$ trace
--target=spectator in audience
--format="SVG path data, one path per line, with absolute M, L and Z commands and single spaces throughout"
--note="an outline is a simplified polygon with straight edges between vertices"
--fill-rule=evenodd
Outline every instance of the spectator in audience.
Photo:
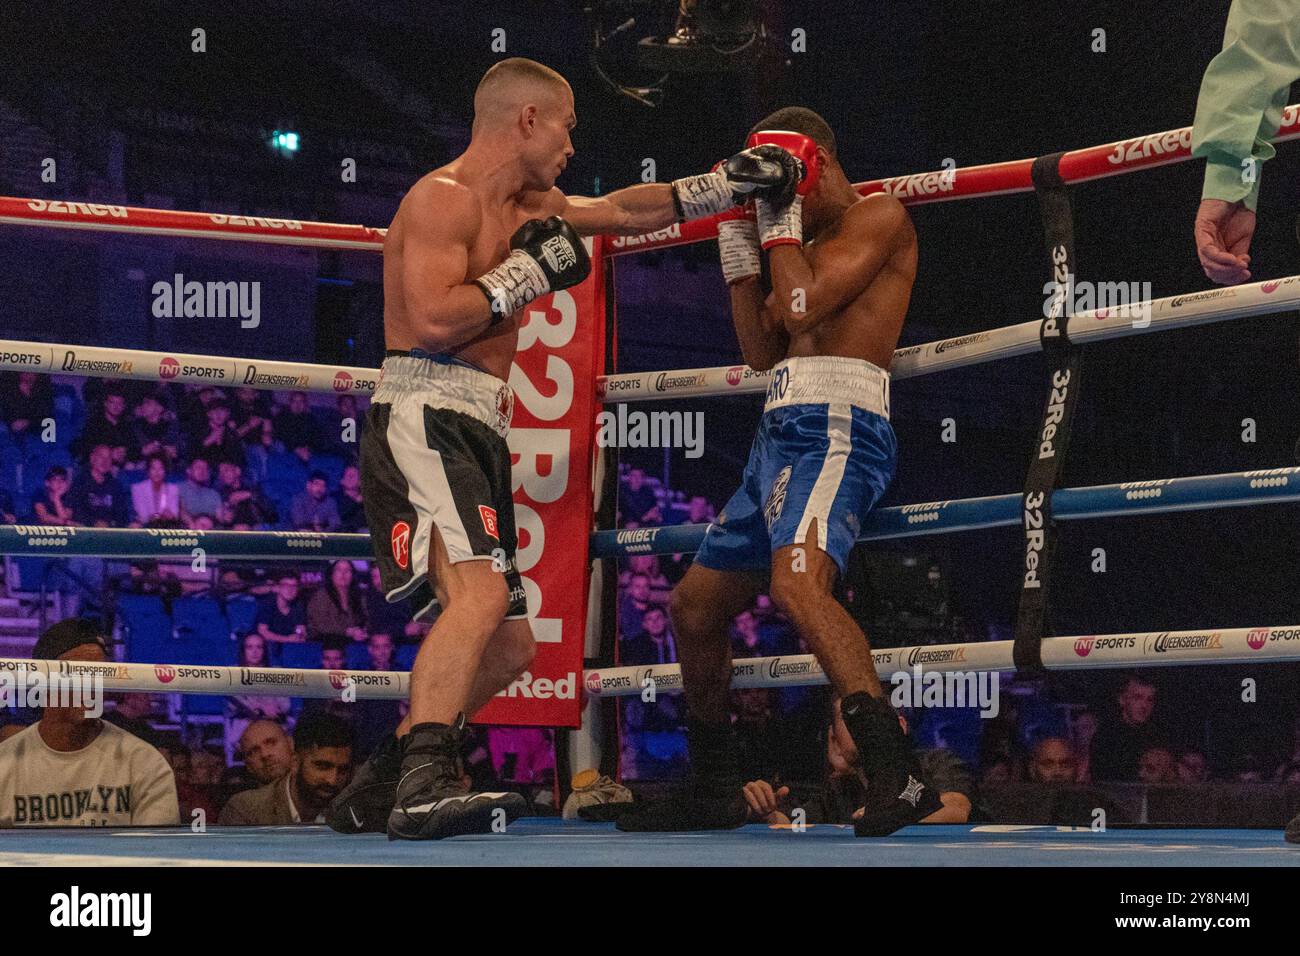
M 288 697 L 242 695 L 226 697 L 223 708 L 227 752 L 233 754 L 250 723 L 257 720 L 269 720 L 282 723 L 287 720 L 292 709 L 292 699 Z M 239 667 L 269 667 L 266 639 L 257 631 L 251 631 L 240 638 Z
M 206 411 L 208 406 L 214 402 L 222 399 L 223 393 L 214 386 L 191 383 L 186 383 L 183 387 L 177 404 L 178 410 L 178 428 L 188 441 L 203 431 L 206 421 Z
M 646 483 L 644 470 L 638 468 L 633 468 L 628 470 L 623 480 L 619 503 L 619 509 L 625 522 L 634 522 L 639 526 L 661 524 L 661 519 L 657 498 L 653 488 Z
M 12 438 L 21 444 L 32 435 L 39 441 L 46 420 L 53 417 L 53 392 L 49 376 L 30 372 L 19 372 L 12 375 L 0 376 L 0 394 L 4 395 L 3 408 L 4 420 Z
M 1190 749 L 1182 752 L 1177 759 L 1176 771 L 1179 781 L 1190 784 L 1207 783 L 1210 778 L 1208 763 L 1205 754 L 1199 751 Z
M 230 420 L 230 407 L 225 401 L 217 399 L 206 406 L 206 419 L 203 427 L 189 437 L 189 457 L 206 459 L 211 467 L 221 461 L 235 462 L 242 467 L 244 460 L 244 447 Z
M 0 744 L 0 827 L 49 826 L 163 826 L 179 824 L 179 808 L 172 769 L 156 748 L 112 724 L 91 715 L 84 700 L 73 706 L 44 708 L 39 721 Z M 67 618 L 46 629 L 33 648 L 33 659 L 104 663 L 108 639 L 100 626 L 88 620 Z
M 34 501 L 33 508 L 38 524 L 47 525 L 71 526 L 79 524 L 74 514 L 71 501 L 68 495 L 70 484 L 67 469 L 56 464 L 48 469 L 45 476 L 43 495 Z
M 369 636 L 367 643 L 367 649 L 369 657 L 369 669 L 375 671 L 390 671 L 394 669 L 394 642 L 392 636 L 383 632 L 377 632 Z
M 124 693 L 118 695 L 114 708 L 104 714 L 104 719 L 123 730 L 160 749 L 166 739 L 149 723 L 153 713 L 153 699 L 148 693 Z
M 127 403 L 124 391 L 117 383 L 109 383 L 104 395 L 102 408 L 86 424 L 79 438 L 73 443 L 72 451 L 79 456 L 91 452 L 98 446 L 107 447 L 111 466 L 120 469 L 129 459 L 138 460 L 135 451 L 134 430 L 127 416 Z
M 346 665 L 345 653 L 343 647 L 335 645 L 326 644 L 322 646 L 320 668 L 326 670 L 340 670 L 345 669 Z
M 218 465 L 218 492 L 222 500 L 221 523 L 233 530 L 251 530 L 268 527 L 277 521 L 276 509 L 259 489 L 248 486 L 244 481 L 242 465 L 233 461 L 221 461 Z
M 1076 757 L 1077 767 L 1076 779 L 1082 783 L 1091 781 L 1091 755 L 1092 743 L 1098 728 L 1096 716 L 1092 711 L 1085 709 L 1077 714 L 1071 723 L 1070 735 Z
M 733 656 L 737 658 L 747 658 L 769 656 L 767 648 L 764 644 L 758 621 L 752 610 L 746 610 L 737 615 L 733 622 L 732 635 L 732 646 Z
M 94 527 L 126 527 L 130 520 L 130 513 L 127 494 L 113 472 L 112 453 L 107 445 L 99 444 L 92 448 L 89 458 L 89 468 L 82 470 L 73 481 L 66 497 L 78 523 Z
M 295 529 L 319 532 L 333 532 L 339 528 L 339 513 L 335 501 L 327 492 L 327 478 L 323 472 L 315 471 L 310 474 L 303 491 L 298 493 L 292 500 L 291 509 L 292 524 Z
M 352 735 L 346 723 L 330 714 L 318 712 L 303 716 L 294 731 L 294 755 L 291 771 L 282 778 L 257 789 L 234 794 L 221 811 L 218 822 L 222 826 L 281 825 L 325 822 L 325 812 L 330 803 L 349 781 L 352 773 Z
M 306 641 L 306 613 L 299 596 L 300 581 L 296 572 L 285 570 L 278 575 L 273 595 L 261 605 L 254 630 L 268 642 L 277 643 L 301 643 Z
M 372 562 L 369 572 L 370 587 L 365 591 L 365 617 L 371 629 L 388 633 L 405 643 L 419 643 L 429 626 L 413 620 L 413 614 L 409 601 L 405 600 L 389 603 L 385 598 L 378 564 Z
M 620 596 L 619 613 L 619 632 L 626 640 L 641 634 L 643 616 L 651 606 L 651 592 L 649 578 L 643 574 L 632 574 L 629 579 L 626 591 Z
M 1091 751 L 1091 767 L 1092 779 L 1100 781 L 1133 781 L 1138 779 L 1138 763 L 1142 754 L 1151 747 L 1164 746 L 1164 737 L 1151 721 L 1156 702 L 1156 687 L 1140 675 L 1134 673 L 1125 680 L 1117 697 L 1118 711 L 1115 718 L 1102 723 L 1093 740 Z
M 334 497 L 339 518 L 338 531 L 352 533 L 364 530 L 366 526 L 360 482 L 360 474 L 357 466 L 349 465 L 344 469 L 340 479 L 340 486 Z
M 269 720 L 256 720 L 249 724 L 239 739 L 237 753 L 244 763 L 249 774 L 260 786 L 282 779 L 291 769 L 293 761 L 293 742 L 280 723 Z
M 319 423 L 309 410 L 306 393 L 295 391 L 290 394 L 287 406 L 281 409 L 274 419 L 273 425 L 275 437 L 286 450 L 294 454 L 305 463 L 309 461 L 313 452 L 321 447 L 321 432 Z
M 867 783 L 856 746 L 840 715 L 839 702 L 837 698 L 833 703 L 834 717 L 826 736 L 826 768 L 824 781 L 812 787 L 794 786 L 801 793 L 792 798 L 791 787 L 759 779 L 746 784 L 742 792 L 752 820 L 773 824 L 788 824 L 794 806 L 805 810 L 805 823 L 850 823 L 861 814 L 865 800 Z M 939 790 L 942 808 L 920 822 L 931 824 L 962 824 L 969 820 L 974 804 L 975 785 L 969 769 L 950 751 L 935 749 L 917 749 L 916 757 L 926 778 Z M 899 720 L 906 733 L 907 721 L 900 715 Z
M 198 528 L 197 518 L 204 515 L 214 523 L 221 517 L 222 502 L 220 494 L 210 486 L 211 474 L 209 462 L 202 458 L 195 458 L 186 469 L 187 481 L 180 486 L 179 495 L 182 521 L 187 528 Z
M 697 495 L 690 498 L 683 517 L 676 523 L 681 524 L 707 524 L 713 521 L 714 515 L 712 506 L 706 497 Z
M 17 523 L 16 511 L 12 496 L 5 489 L 0 488 L 0 523 L 9 524 L 13 524 Z
M 133 432 L 133 442 L 140 456 L 146 459 L 153 455 L 163 455 L 169 469 L 178 459 L 179 436 L 174 414 L 167 410 L 159 395 L 147 392 L 134 409 Z
M 620 662 L 625 665 L 649 665 L 677 662 L 675 641 L 670 629 L 666 612 L 660 607 L 649 607 L 641 619 L 642 628 L 640 633 L 630 639 L 623 640 L 620 655 Z
M 1068 740 L 1058 737 L 1049 737 L 1039 740 L 1034 746 L 1028 768 L 1030 779 L 1036 782 L 1052 784 L 1074 784 L 1077 780 L 1077 764 L 1072 747 Z
M 620 576 L 620 587 L 627 587 L 632 577 L 637 574 L 643 574 L 647 579 L 650 590 L 649 598 L 654 603 L 666 606 L 670 598 L 671 584 L 661 569 L 659 557 L 655 555 L 633 555 L 626 559 L 627 568 Z
M 1160 785 L 1174 782 L 1177 778 L 1177 772 L 1173 756 L 1168 749 L 1162 746 L 1152 746 L 1143 751 L 1139 759 L 1137 773 L 1138 782 L 1149 785 Z
M 136 526 L 150 526 L 159 521 L 178 522 L 180 517 L 179 486 L 167 480 L 168 466 L 166 456 L 159 451 L 147 456 L 146 479 L 131 486 L 131 494 Z
M 271 424 L 271 405 L 268 392 L 248 387 L 242 387 L 235 390 L 231 411 L 231 421 L 238 438 L 246 445 L 260 443 L 263 427 Z
M 307 626 L 309 640 L 334 643 L 366 640 L 364 610 L 359 592 L 354 586 L 354 568 L 349 560 L 336 560 L 330 566 L 327 578 L 312 596 L 307 605 Z

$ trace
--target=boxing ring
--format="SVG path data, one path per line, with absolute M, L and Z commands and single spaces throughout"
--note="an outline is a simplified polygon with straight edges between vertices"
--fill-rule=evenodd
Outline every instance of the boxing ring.
M 442 841 L 390 842 L 381 834 L 342 836 L 322 826 L 213 828 L 200 835 L 184 829 L 0 830 L 0 865 L 119 866 L 371 866 L 375 865 L 545 867 L 582 866 L 679 867 L 687 863 L 694 866 L 817 867 L 832 866 L 925 867 L 1214 867 L 1300 866 L 1300 853 L 1271 830 L 1141 830 L 1112 828 L 1104 832 L 1054 826 L 912 826 L 886 839 L 856 839 L 850 826 L 814 825 L 801 832 L 755 824 L 724 832 L 639 834 L 618 832 L 612 825 L 544 818 L 522 818 L 503 835 L 462 836 Z
M 1300 502 L 1300 467 L 1067 488 L 1057 487 L 1082 368 L 1081 347 L 1100 341 L 1300 310 L 1300 275 L 1231 287 L 1150 300 L 1127 310 L 1069 311 L 1064 294 L 1047 317 L 897 350 L 890 373 L 896 378 L 915 377 L 1041 351 L 1049 361 L 1047 394 L 1025 488 L 1018 493 L 879 508 L 863 523 L 862 542 L 1013 526 L 1025 529 L 1024 586 L 1013 640 L 874 650 L 882 679 L 898 670 L 1027 672 L 1118 667 L 1300 661 L 1300 622 L 1221 622 L 1198 630 L 1046 636 L 1043 621 L 1051 580 L 1055 522 Z M 382 836 L 341 836 L 320 827 L 145 830 L 24 830 L 0 832 L 0 864 L 132 865 L 239 864 L 680 865 L 683 858 L 715 865 L 1174 865 L 1189 866 L 1300 865 L 1300 855 L 1276 831 L 1088 829 L 1036 826 L 915 826 L 881 840 L 855 840 L 850 826 L 746 827 L 722 834 L 625 834 L 603 825 L 535 818 L 514 823 L 505 836 L 461 837 L 439 843 L 391 844 Z M 1078 183 L 1190 160 L 1191 130 L 1186 128 L 1045 157 L 874 181 L 857 186 L 860 193 L 887 192 L 909 205 L 1037 191 L 1062 288 L 1073 273 L 1073 236 L 1067 189 Z M 209 557 L 274 561 L 371 558 L 368 534 L 62 528 L 0 525 L 0 555 L 153 559 L 186 558 L 198 547 Z M 7 224 L 381 251 L 385 231 L 366 227 L 0 197 L 0 221 Z M 166 364 L 230 370 L 228 381 L 265 389 L 369 393 L 378 374 L 371 369 L 0 340 L 0 369 L 33 371 L 12 356 L 43 355 L 37 371 L 57 372 L 60 354 L 74 349 L 82 361 L 70 374 L 183 382 Z M 203 666 L 177 662 L 93 664 L 107 691 L 195 694 L 285 695 L 328 699 L 351 687 L 357 698 L 400 699 L 408 694 L 408 674 Z M 596 393 L 605 403 L 755 394 L 767 390 L 771 376 L 738 366 L 601 376 Z M 591 559 L 693 552 L 703 537 L 705 525 L 595 531 L 590 540 Z M 648 683 L 664 694 L 681 690 L 678 664 L 647 667 L 587 667 L 579 684 L 590 701 L 639 694 Z M 733 687 L 789 687 L 827 683 L 815 659 L 806 655 L 735 660 Z M 607 270 L 618 255 L 712 238 L 716 230 L 708 220 L 682 224 L 649 236 L 607 242 L 602 249 Z M 576 739 L 582 753 L 599 753 L 598 707 L 591 706 Z M 1299 104 L 1287 107 L 1275 143 L 1300 138 Z M 0 660 L 0 670 L 57 672 L 61 662 Z M 606 468 L 606 490 L 617 469 Z

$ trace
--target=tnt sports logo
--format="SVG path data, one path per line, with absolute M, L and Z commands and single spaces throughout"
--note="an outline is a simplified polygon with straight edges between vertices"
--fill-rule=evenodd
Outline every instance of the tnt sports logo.
M 1246 640 L 1249 647 L 1253 650 L 1258 650 L 1265 646 L 1267 642 L 1269 633 L 1269 629 L 1253 629 L 1248 632 Z
M 159 368 L 159 375 L 162 380 L 168 380 L 176 378 L 179 375 L 181 368 L 179 361 L 171 357 L 166 357 L 161 360 Z
M 328 678 L 331 685 L 335 690 L 343 690 L 347 688 L 351 682 L 349 677 L 345 672 L 337 671 L 329 671 Z
M 407 569 L 409 561 L 409 552 L 410 526 L 405 522 L 398 521 L 392 528 L 391 539 L 392 553 L 395 561 L 400 568 Z
M 1091 651 L 1096 637 L 1084 637 L 1076 640 L 1074 647 L 1076 655 L 1080 657 L 1087 657 Z
M 499 535 L 496 510 L 485 505 L 480 505 L 478 508 L 480 516 L 485 532 L 493 538 L 499 540 Z
M 726 381 L 729 386 L 736 386 L 743 380 L 744 366 L 736 366 L 728 369 L 726 376 Z
M 177 675 L 176 667 L 161 664 L 155 666 L 155 676 L 160 683 L 167 684 L 174 680 Z
M 335 375 L 333 379 L 332 385 L 334 392 L 348 392 L 352 389 L 353 381 L 353 377 L 346 371 L 340 370 Z
M 770 532 L 776 520 L 780 517 L 786 496 L 787 487 L 793 466 L 786 466 L 777 476 L 764 507 L 764 515 L 767 527 Z
M 1077 656 L 1086 657 L 1093 651 L 1117 650 L 1134 649 L 1138 640 L 1134 637 L 1104 637 L 1089 636 L 1076 639 L 1074 649 Z
M 593 672 L 587 675 L 585 682 L 585 687 L 589 694 L 598 695 L 601 693 L 602 683 L 599 672 Z

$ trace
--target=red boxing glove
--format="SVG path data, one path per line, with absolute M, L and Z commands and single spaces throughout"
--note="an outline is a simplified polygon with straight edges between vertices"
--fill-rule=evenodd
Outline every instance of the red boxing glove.
M 747 147 L 769 144 L 778 146 L 788 151 L 803 163 L 804 175 L 795 192 L 800 196 L 807 196 L 815 186 L 820 176 L 821 170 L 816 150 L 816 144 L 810 137 L 796 132 L 780 130 L 764 130 L 752 134 L 747 141 Z

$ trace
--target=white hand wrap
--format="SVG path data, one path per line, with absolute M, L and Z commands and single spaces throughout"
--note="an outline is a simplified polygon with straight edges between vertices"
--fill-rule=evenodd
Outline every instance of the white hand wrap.
M 488 297 L 493 314 L 493 324 L 517 312 L 530 302 L 551 291 L 545 269 L 524 250 L 515 250 L 500 264 L 474 280 Z
M 728 285 L 761 274 L 761 255 L 758 226 L 751 218 L 723 219 L 718 224 L 718 242 L 723 276 Z
M 684 221 L 690 221 L 727 211 L 735 205 L 732 186 L 721 171 L 675 179 L 671 185 L 679 213 Z

